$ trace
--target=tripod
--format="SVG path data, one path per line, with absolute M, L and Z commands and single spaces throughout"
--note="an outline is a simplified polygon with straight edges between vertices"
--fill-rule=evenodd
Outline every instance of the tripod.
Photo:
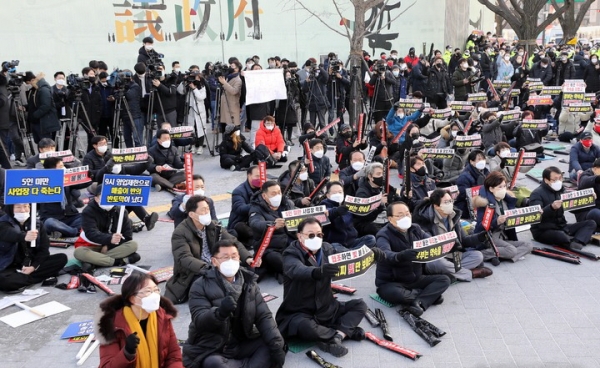
M 377 104 L 377 100 L 379 96 L 379 89 L 382 82 L 381 76 L 385 76 L 385 70 L 382 74 L 377 76 L 377 80 L 376 78 L 374 93 L 370 108 L 367 122 L 370 126 L 373 122 L 373 121 Z M 393 98 L 389 96 L 389 94 L 387 90 L 384 85 L 384 89 L 386 100 L 392 105 L 391 100 L 392 102 Z
M 79 153 L 79 157 L 83 157 L 86 152 L 77 149 L 79 126 L 81 124 L 83 128 L 89 136 L 95 136 L 96 134 L 95 130 L 92 126 L 87 112 L 82 102 L 81 98 L 82 94 L 80 90 L 79 92 L 75 92 L 75 99 L 73 102 L 73 106 L 71 109 L 72 114 L 71 119 L 69 126 L 70 132 L 70 136 L 69 145 L 72 153 L 77 157 L 78 152 Z M 79 117 L 80 110 L 83 111 L 83 118 L 80 124 Z
M 149 102 L 146 123 L 147 121 L 147 145 L 149 146 L 152 140 L 153 132 L 153 128 L 157 126 L 156 114 L 153 113 L 154 109 L 155 101 L 158 100 L 161 116 L 162 114 L 162 121 L 166 123 L 166 116 L 162 102 L 161 98 L 158 94 L 157 88 L 153 84 L 149 96 Z
M 221 114 L 220 113 L 222 90 L 220 83 L 217 83 L 217 86 L 215 102 L 215 113 L 213 131 L 216 129 L 216 131 L 213 135 L 213 146 L 216 147 L 219 143 L 220 121 Z
M 121 119 L 121 112 L 123 109 L 123 105 L 128 117 L 131 130 L 140 143 L 142 140 L 141 132 L 138 131 L 136 126 L 135 126 L 129 106 L 125 96 L 122 90 L 115 90 L 115 106 L 113 118 L 113 127 L 112 148 L 121 147 L 122 142 L 125 142 L 125 139 L 123 126 L 123 122 Z
M 17 122 L 17 125 L 20 137 L 23 143 L 24 151 L 26 158 L 28 158 L 38 153 L 37 148 L 34 142 L 32 134 L 27 132 L 27 128 L 25 115 L 24 110 L 25 110 L 19 98 L 20 98 L 18 93 L 15 95 L 14 93 L 12 99 L 14 103 L 15 114 Z M 2 148 L 6 151 L 4 147 Z
M 211 156 L 215 156 L 215 152 L 213 148 L 214 144 L 212 148 L 208 139 L 206 130 L 204 122 L 202 120 L 198 103 L 194 95 L 194 90 L 187 86 L 186 87 L 187 90 L 186 95 L 186 114 L 184 119 L 185 125 L 189 126 L 189 112 L 192 111 L 194 112 L 194 128 L 196 139 L 199 139 L 199 133 L 197 125 L 195 119 L 196 115 L 199 119 L 199 123 L 202 130 L 204 139 L 207 147 Z M 192 107 L 190 101 L 193 101 L 195 107 Z M 207 88 L 206 86 L 202 88 Z

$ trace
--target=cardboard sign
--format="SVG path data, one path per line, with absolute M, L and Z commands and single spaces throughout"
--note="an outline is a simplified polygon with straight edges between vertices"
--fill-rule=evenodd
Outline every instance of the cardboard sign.
M 459 190 L 457 185 L 452 185 L 454 186 L 451 186 L 443 188 L 438 188 L 436 189 L 441 189 L 449 193 L 453 200 L 454 200 L 458 197 L 459 193 Z M 433 194 L 433 189 L 432 191 L 428 191 L 428 196 L 431 196 L 432 192 Z
M 438 144 L 441 139 L 441 135 L 435 138 L 431 139 L 428 139 L 423 136 L 420 136 L 418 140 L 423 144 L 424 148 L 433 148 L 437 147 Z
M 523 159 L 521 163 L 521 167 L 533 167 L 537 163 L 536 158 L 536 152 L 523 152 Z M 519 155 L 519 153 L 513 153 L 511 152 L 503 159 L 506 167 L 507 166 L 513 167 L 516 166 Z
M 571 210 L 595 206 L 594 188 L 589 188 L 581 190 L 567 193 L 561 194 L 561 200 L 563 201 L 562 206 L 564 210 Z
M 66 339 L 76 337 L 85 336 L 89 335 L 94 332 L 94 323 L 93 319 L 88 321 L 78 322 L 71 323 L 63 333 L 59 339 Z
M 5 179 L 4 202 L 6 204 L 43 203 L 62 202 L 63 198 L 64 184 L 64 170 L 60 169 L 35 169 L 31 170 L 25 169 L 12 169 L 5 171 Z
M 61 151 L 49 152 L 39 153 L 40 164 L 41 163 L 43 164 L 46 158 L 53 157 L 57 157 L 61 158 L 63 163 L 70 163 L 75 161 L 75 158 L 72 153 L 71 150 L 63 150 L 65 151 Z
M 493 83 L 494 88 L 498 90 L 506 89 L 510 88 L 511 84 L 511 81 L 499 80 L 494 80 Z
M 455 151 L 454 149 L 436 149 L 426 148 L 428 149 L 423 149 L 419 151 L 422 158 L 427 159 L 448 159 L 454 157 Z
M 451 107 L 452 111 L 465 112 L 470 112 L 474 111 L 474 107 L 472 103 L 468 101 L 454 101 L 449 103 L 450 107 Z
M 505 229 L 511 229 L 520 226 L 527 225 L 536 224 L 541 222 L 542 213 L 541 212 L 542 210 L 540 205 L 531 206 L 504 211 L 507 218 L 505 224 Z
M 562 91 L 562 87 L 560 86 L 544 86 L 541 91 L 541 95 L 556 96 L 560 95 L 560 94 Z
M 562 87 L 562 91 L 565 93 L 579 93 L 579 92 L 583 93 L 585 92 L 586 84 L 583 80 L 565 80 Z
M 442 234 L 425 239 L 416 241 L 413 242 L 413 249 L 419 250 L 418 251 L 416 258 L 413 262 L 418 263 L 427 263 L 442 258 L 451 251 L 455 244 L 457 237 L 455 230 L 447 233 Z
M 548 129 L 548 124 L 547 119 L 526 119 L 522 121 L 521 127 L 522 129 L 535 130 L 544 130 Z
M 456 136 L 455 139 L 455 148 L 459 149 L 462 148 L 479 148 L 481 145 L 481 136 L 478 134 L 474 134 L 472 135 L 460 136 Z
M 553 104 L 553 101 L 551 96 L 547 95 L 541 95 L 537 96 L 533 95 L 534 96 L 530 96 L 527 105 L 532 106 L 548 106 Z
M 583 95 L 585 96 L 584 97 L 583 102 L 586 103 L 595 103 L 596 101 L 596 94 L 594 93 L 587 93 Z
M 181 126 L 179 127 L 172 127 L 169 131 L 170 138 L 173 139 L 187 138 L 194 137 L 194 127 L 192 126 Z
M 325 213 L 326 208 L 323 204 L 322 206 L 318 206 L 312 207 L 295 209 L 282 212 L 282 217 L 285 221 L 285 224 L 288 231 L 297 231 L 298 226 L 303 219 L 310 217 L 315 217 L 321 224 L 323 226 L 330 224 L 328 217 Z
M 89 175 L 89 166 L 87 165 L 85 166 L 76 167 L 68 169 L 65 169 L 64 174 L 64 187 L 68 186 L 77 185 L 89 182 L 91 182 L 91 179 Z
M 365 244 L 361 248 L 348 251 L 347 252 L 339 253 L 328 256 L 329 263 L 339 265 L 339 271 L 332 279 L 332 281 L 336 281 L 353 278 L 365 274 L 375 263 L 374 253 Z
M 592 112 L 592 106 L 588 103 L 573 103 L 568 106 L 568 108 L 570 113 L 585 113 Z
M 111 152 L 113 160 L 115 164 L 132 164 L 136 163 L 145 162 L 148 160 L 148 154 L 146 145 L 141 147 L 137 147 L 121 149 L 113 149 Z
M 409 109 L 414 110 L 418 110 L 422 108 L 423 107 L 423 103 L 422 99 L 399 99 L 397 103 L 396 103 L 400 109 L 401 108 Z
M 488 98 L 486 93 L 471 93 L 473 94 L 468 94 L 467 102 L 484 102 L 488 101 Z
M 433 112 L 431 114 L 431 118 L 436 119 L 445 119 L 451 116 L 452 116 L 453 112 L 451 108 L 447 108 L 445 109 L 437 110 L 433 110 Z
M 133 206 L 147 206 L 148 204 L 152 181 L 151 177 L 145 176 L 113 175 L 106 174 L 103 179 L 100 205 Z
M 497 113 L 498 117 L 502 116 L 503 117 L 502 122 L 504 122 L 517 121 L 521 119 L 522 112 L 518 110 L 512 110 L 508 111 L 502 111 Z
M 346 195 L 344 203 L 348 208 L 350 213 L 354 215 L 363 216 L 367 215 L 376 209 L 381 205 L 382 194 L 381 194 L 368 198 L 364 198 L 354 197 Z

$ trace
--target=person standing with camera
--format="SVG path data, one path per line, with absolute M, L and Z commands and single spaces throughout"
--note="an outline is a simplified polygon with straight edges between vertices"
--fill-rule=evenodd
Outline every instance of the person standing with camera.
M 216 74 L 217 78 L 223 89 L 220 102 L 220 127 L 219 131 L 223 131 L 226 124 L 240 125 L 240 112 L 241 114 L 240 98 L 242 90 L 242 81 L 240 77 L 240 73 L 242 66 L 238 60 L 233 60 L 229 65 L 228 73 L 226 76 L 222 74 Z
M 347 71 L 343 67 L 343 63 L 337 59 L 330 59 L 328 68 L 329 76 L 329 80 L 327 84 L 327 94 L 330 105 L 328 116 L 328 122 L 330 123 L 337 118 L 341 118 L 338 127 L 344 124 L 344 117 L 346 93 L 350 86 L 350 82 Z M 330 134 L 333 134 L 333 130 L 330 128 Z
M 373 98 L 371 104 L 371 115 L 373 118 L 375 123 L 385 119 L 388 112 L 392 107 L 392 101 L 397 82 L 393 75 L 387 68 L 385 60 L 378 60 L 373 69 L 373 73 L 369 82 L 370 85 L 375 87 Z
M 60 130 L 61 126 L 54 107 L 51 88 L 44 78 L 43 72 L 35 76 L 30 72 L 28 72 L 24 79 L 25 83 L 31 85 L 32 89 L 28 93 L 28 121 L 30 125 L 34 140 L 36 144 L 43 138 L 49 138 L 54 139 L 56 131 Z
M 85 121 L 86 118 L 82 111 L 79 114 L 79 118 L 84 121 L 84 125 L 88 136 L 88 146 L 87 150 L 88 152 L 93 149 L 91 141 L 100 124 L 102 104 L 102 98 L 100 90 L 96 82 L 96 75 L 94 69 L 88 67 L 82 68 L 82 77 L 84 81 L 79 83 L 87 83 L 88 87 L 84 88 L 79 86 L 81 93 L 81 101 L 86 110 L 89 121 Z M 92 129 L 92 131 L 87 131 L 88 129 Z
M 307 66 L 311 68 L 309 73 L 305 81 L 301 83 L 303 92 L 307 94 L 307 103 L 310 116 L 310 121 L 316 128 L 322 128 L 326 126 L 325 114 L 330 106 L 329 102 L 326 96 L 327 92 L 327 83 L 329 79 L 327 71 L 311 61 L 309 65 L 310 58 L 306 63 Z M 317 117 L 319 122 L 317 127 L 316 123 Z
M 195 78 L 189 82 L 188 86 L 191 92 L 189 96 L 189 110 L 187 119 L 188 125 L 195 126 L 195 131 L 196 135 L 195 146 L 193 152 L 198 155 L 202 155 L 204 145 L 207 117 L 205 105 L 205 100 L 208 95 L 208 89 L 205 81 L 199 71 L 196 71 L 187 78 Z
M 174 73 L 165 76 L 164 71 L 164 66 L 160 65 L 158 69 L 160 76 L 159 78 L 153 78 L 151 82 L 153 87 L 158 93 L 157 99 L 155 100 L 153 112 L 157 115 L 157 123 L 159 127 L 164 122 L 175 123 L 177 119 L 177 104 L 176 83 L 178 78 L 178 74 Z
M 144 113 L 141 106 L 141 97 L 142 95 L 141 88 L 133 79 L 131 71 L 127 70 L 123 70 L 126 76 L 123 80 L 123 85 L 125 92 L 125 97 L 128 104 L 130 114 L 125 113 L 121 114 L 123 121 L 123 131 L 126 148 L 142 146 L 144 126 Z M 130 116 L 131 114 L 132 121 L 130 121 Z

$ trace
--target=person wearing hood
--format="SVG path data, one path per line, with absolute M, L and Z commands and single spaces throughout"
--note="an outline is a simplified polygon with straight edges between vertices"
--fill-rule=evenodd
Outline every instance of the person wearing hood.
M 185 205 L 185 218 L 177 227 L 173 233 L 171 239 L 172 251 L 174 262 L 174 273 L 167 283 L 165 290 L 165 296 L 175 304 L 183 303 L 187 300 L 189 292 L 191 286 L 198 277 L 204 275 L 211 266 L 211 250 L 219 240 L 227 240 L 232 242 L 238 247 L 242 262 L 246 265 L 250 265 L 252 257 L 245 247 L 240 243 L 212 218 L 208 198 L 200 195 L 194 195 L 189 198 Z
M 436 189 L 436 183 L 428 175 L 427 168 L 424 159 L 418 155 L 410 157 L 410 165 L 409 172 L 411 176 L 411 187 L 408 196 L 406 194 L 406 189 L 404 186 L 401 188 L 400 199 L 408 205 L 412 211 L 418 204 L 421 201 L 428 197 L 430 192 Z
M 452 120 L 451 123 L 445 126 L 440 130 L 440 134 L 442 138 L 439 142 L 436 148 L 442 149 L 443 148 L 448 148 L 452 146 L 455 139 L 459 132 L 464 132 L 464 126 L 457 117 L 456 119 Z
M 130 367 L 128 366 L 167 368 L 183 368 L 181 350 L 171 320 L 177 316 L 178 311 L 169 300 L 160 296 L 160 290 L 155 279 L 152 275 L 135 272 L 122 283 L 121 294 L 114 295 L 101 302 L 100 307 L 95 317 L 94 334 L 100 345 L 99 351 L 101 367 Z
M 479 195 L 473 199 L 474 205 L 477 211 L 477 224 L 475 228 L 476 234 L 485 230 L 482 225 L 483 218 L 487 206 L 493 205 L 495 210 L 489 231 L 498 250 L 500 259 L 510 260 L 514 262 L 524 259 L 525 255 L 530 254 L 533 248 L 531 243 L 518 240 L 515 229 L 505 229 L 506 218 L 505 211 L 515 209 L 517 200 L 513 193 L 507 190 L 507 179 L 502 173 L 495 171 L 488 175 L 485 179 L 483 187 L 479 190 Z M 495 265 L 499 265 L 499 261 L 493 249 L 489 248 L 482 251 L 485 260 L 490 261 Z
M 346 124 L 342 124 L 339 129 L 339 133 L 336 140 L 336 162 L 340 171 L 346 168 L 350 165 L 350 154 L 355 151 L 360 151 L 366 149 L 368 145 L 366 142 L 367 137 L 363 135 L 363 139 L 360 142 L 356 140 L 358 134 L 352 132 L 352 128 Z
M 365 156 L 363 152 L 359 151 L 353 151 L 349 157 L 350 161 L 350 165 L 344 169 L 339 172 L 339 180 L 343 185 L 344 193 L 347 195 L 354 196 L 358 187 L 359 183 L 359 179 L 365 176 L 365 167 Z
M 143 46 L 138 50 L 138 54 L 137 63 L 141 62 L 146 64 L 150 59 L 150 54 L 156 53 L 156 52 L 153 48 L 153 43 L 154 41 L 152 37 L 146 37 L 141 41 L 143 42 Z
M 307 167 L 303 165 L 299 175 L 288 193 L 288 197 L 294 204 L 298 208 L 305 208 L 311 206 L 311 200 L 308 196 L 315 190 L 315 184 L 313 180 L 309 178 L 309 175 Z M 278 178 L 278 182 L 281 187 L 286 188 L 291 180 L 291 176 L 295 173 L 296 168 L 300 161 L 294 160 L 288 166 L 288 170 L 284 171 Z
M 168 130 L 161 129 L 156 133 L 157 145 L 151 147 L 148 153 L 154 161 L 148 165 L 148 170 L 151 174 L 153 184 L 158 191 L 165 189 L 171 190 L 177 185 L 185 182 L 185 174 L 182 170 L 184 166 L 180 156 L 175 147 L 171 145 L 171 138 Z
M 280 129 L 275 123 L 275 118 L 271 116 L 266 116 L 260 123 L 260 127 L 256 134 L 254 143 L 255 145 L 255 149 L 265 155 L 270 155 L 275 162 L 287 162 L 287 152 L 285 149 L 285 142 Z
M 282 212 L 295 208 L 292 201 L 286 198 L 283 198 L 281 188 L 277 182 L 273 181 L 267 181 L 262 186 L 261 191 L 254 194 L 252 198 L 252 204 L 249 213 L 249 225 L 252 230 L 254 239 L 253 247 L 255 252 L 258 251 L 264 236 L 269 226 L 274 226 L 275 229 L 268 247 L 264 253 L 262 259 L 262 266 L 256 269 L 257 274 L 259 274 L 259 281 L 268 272 L 275 274 L 279 282 L 283 283 L 283 266 L 282 253 L 293 240 L 291 233 L 286 229 L 285 222 L 282 216 Z
M 419 62 L 419 58 L 416 54 L 415 48 L 411 47 L 409 50 L 408 54 L 404 57 L 404 60 L 408 67 L 408 71 L 410 72 L 415 65 Z
M 413 249 L 413 242 L 429 238 L 430 234 L 422 230 L 420 226 L 412 223 L 412 216 L 407 205 L 402 202 L 388 204 L 386 211 L 388 222 L 376 235 L 377 240 L 376 247 L 383 251 L 385 255 L 378 262 L 375 283 L 378 295 L 385 300 L 393 304 L 400 304 L 408 312 L 418 317 L 431 306 L 443 303 L 442 293 L 450 286 L 450 278 L 445 275 L 424 275 L 423 271 L 424 267 L 421 263 L 414 263 L 419 250 Z
M 458 235 L 455 247 L 446 257 L 425 264 L 425 271 L 429 274 L 442 274 L 451 275 L 458 280 L 469 282 L 474 278 L 484 278 L 493 274 L 492 270 L 483 266 L 483 254 L 478 249 L 483 242 L 481 234 L 467 235 L 462 227 L 460 210 L 454 208 L 454 202 L 450 194 L 443 189 L 436 189 L 415 208 L 413 219 L 425 232 L 434 236 L 453 231 Z M 457 253 L 460 259 L 461 269 L 457 272 L 453 260 L 453 253 Z
M 364 317 L 367 309 L 366 303 L 361 299 L 353 299 L 346 301 L 340 301 L 332 296 L 331 279 L 339 270 L 339 265 L 329 263 L 328 257 L 336 252 L 330 244 L 323 241 L 322 226 L 316 218 L 310 217 L 301 221 L 298 227 L 297 237 L 284 252 L 283 258 L 284 266 L 284 288 L 283 301 L 276 315 L 276 320 L 282 335 L 285 339 L 296 338 L 308 341 L 317 341 L 317 345 L 320 349 L 337 357 L 345 356 L 349 351 L 342 343 L 344 339 L 360 341 L 365 339 L 365 331 L 358 326 Z M 374 251 L 375 259 L 379 258 L 380 250 Z
M 183 363 L 187 368 L 216 367 L 267 367 L 282 368 L 285 362 L 285 354 L 284 341 L 256 282 L 256 275 L 240 267 L 241 256 L 235 243 L 230 240 L 219 240 L 211 250 L 210 259 L 212 267 L 192 285 L 189 296 L 189 305 L 191 316 L 187 339 L 183 346 Z
M 570 150 L 569 171 L 570 177 L 574 182 L 578 182 L 578 177 L 586 170 L 590 169 L 596 159 L 600 158 L 600 146 L 594 144 L 592 135 L 589 131 L 585 131 L 581 134 L 580 141 L 572 146 Z
M 24 83 L 33 87 L 28 93 L 28 103 L 27 107 L 28 115 L 28 121 L 31 126 L 31 131 L 36 144 L 43 138 L 49 138 L 53 139 L 57 131 L 61 129 L 61 125 L 58 119 L 57 112 L 53 105 L 52 89 L 46 80 L 44 79 L 45 75 L 41 73 L 34 77 L 32 72 L 27 72 L 23 79 Z
M 187 215 L 185 208 L 187 202 L 192 195 L 197 196 L 205 196 L 206 191 L 204 178 L 198 174 L 193 174 L 193 195 L 183 194 L 178 194 L 171 200 L 172 206 L 167 215 L 174 220 L 174 229 L 176 229 L 180 223 L 186 219 Z M 210 197 L 205 197 L 210 209 L 210 213 L 212 221 L 218 221 L 214 204 L 214 202 Z
M 225 169 L 229 169 L 232 171 L 239 171 L 243 169 L 248 169 L 254 160 L 254 151 L 246 141 L 246 138 L 241 133 L 240 127 L 232 124 L 228 124 L 225 129 L 223 140 L 219 146 L 220 166 Z M 249 154 L 247 155 L 242 155 L 242 150 Z
M 49 250 L 49 239 L 43 223 L 38 230 L 30 216 L 30 204 L 25 204 L 3 205 L 4 215 L 0 217 L 0 232 L 2 236 L 0 243 L 0 290 L 4 292 L 19 292 L 31 285 L 39 283 L 50 277 L 57 277 L 60 270 L 67 264 L 67 256 L 61 253 L 50 255 Z M 30 245 L 32 241 L 36 241 L 35 246 Z
M 473 150 L 467 155 L 468 162 L 464 169 L 458 178 L 456 184 L 459 190 L 459 194 L 455 201 L 455 205 L 462 213 L 463 218 L 467 219 L 471 219 L 471 213 L 469 210 L 467 199 L 467 192 L 470 188 L 483 185 L 485 177 L 490 173 L 486 166 L 486 161 L 485 154 L 480 150 Z
M 567 223 L 564 213 L 561 196 L 565 191 L 563 184 L 563 175 L 561 170 L 553 165 L 544 169 L 542 174 L 543 180 L 540 186 L 533 191 L 530 196 L 530 206 L 540 205 L 543 211 L 540 223 L 531 225 L 531 232 L 534 239 L 539 242 L 569 249 L 581 250 L 583 246 L 589 243 L 596 228 L 596 222 L 592 220 L 579 221 L 571 224 Z

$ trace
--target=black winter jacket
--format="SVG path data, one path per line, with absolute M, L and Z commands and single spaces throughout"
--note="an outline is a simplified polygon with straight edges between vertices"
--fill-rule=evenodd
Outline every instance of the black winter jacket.
M 553 77 L 553 71 L 551 67 L 547 66 L 546 68 L 542 68 L 541 63 L 542 62 L 536 62 L 532 67 L 529 76 L 532 78 L 537 78 L 541 79 L 542 83 L 546 86 L 551 84 Z
M 312 179 L 308 178 L 308 179 L 300 183 L 301 184 L 295 183 L 293 184 L 291 189 L 288 194 L 288 198 L 293 202 L 295 206 L 299 208 L 306 207 L 301 202 L 302 199 L 309 196 L 315 188 L 315 184 Z M 286 170 L 279 176 L 278 181 L 281 187 L 282 188 L 286 188 L 291 178 L 290 177 L 291 175 L 289 170 Z
M 52 133 L 61 129 L 61 126 L 57 116 L 57 113 L 52 95 L 52 91 L 50 86 L 43 77 L 37 83 L 37 89 L 34 93 L 34 101 L 35 109 L 29 109 L 31 115 L 32 121 L 39 121 L 42 134 Z
M 252 228 L 254 240 L 254 248 L 256 252 L 259 246 L 268 226 L 272 225 L 277 218 L 282 218 L 281 212 L 296 208 L 288 198 L 283 198 L 279 207 L 277 210 L 272 210 L 262 197 L 260 192 L 256 192 L 251 199 L 252 205 L 249 214 L 249 226 Z M 273 236 L 266 252 L 283 252 L 287 247 L 295 238 L 283 227 L 274 231 Z
M 585 68 L 584 71 L 583 78 L 586 84 L 586 93 L 596 93 L 600 91 L 600 68 L 596 68 L 599 64 L 594 65 L 590 62 Z
M 329 212 L 329 219 L 332 223 L 330 225 L 323 228 L 324 236 L 324 241 L 331 243 L 338 243 L 346 246 L 353 243 L 358 238 L 358 233 L 353 223 L 353 218 L 352 214 L 348 213 L 341 215 L 338 209 L 341 204 L 330 199 L 326 199 L 320 203 L 326 206 L 326 208 Z
M 117 230 L 119 215 L 119 207 L 116 206 L 109 211 L 102 209 L 96 201 L 92 199 L 82 212 L 82 237 L 86 240 L 93 243 L 101 245 L 107 245 L 110 249 L 117 246 L 111 243 L 112 236 Z M 123 236 L 119 244 L 132 240 L 132 223 L 128 216 L 128 213 L 125 209 L 125 215 L 123 218 L 121 233 Z
M 540 205 L 543 211 L 541 223 L 531 225 L 531 233 L 535 236 L 542 233 L 547 230 L 563 230 L 567 224 L 564 214 L 564 210 L 561 206 L 558 210 L 554 210 L 552 207 L 553 202 L 560 199 L 565 190 L 564 187 L 558 192 L 553 190 L 549 185 L 542 181 L 542 184 L 532 192 L 529 198 L 530 200 L 530 206 Z
M 172 145 L 167 149 L 157 144 L 149 149 L 148 153 L 153 159 L 153 163 L 148 164 L 148 170 L 151 174 L 156 173 L 160 174 L 163 177 L 168 179 L 175 174 L 177 169 L 183 169 L 183 163 L 180 156 L 177 151 L 177 148 Z M 170 170 L 166 171 L 164 170 L 159 173 L 156 171 L 156 167 L 164 165 L 165 163 L 176 170 Z
M 255 193 L 260 191 L 259 188 L 253 189 L 250 185 L 247 180 L 235 188 L 232 193 L 232 202 L 228 225 L 227 229 L 229 230 L 234 229 L 237 224 L 241 222 L 243 223 L 247 223 L 249 218 L 251 207 L 252 209 L 252 197 Z
M 459 194 L 455 201 L 455 206 L 460 209 L 464 218 L 470 218 L 470 213 L 469 209 L 467 205 L 467 198 L 466 191 L 470 188 L 477 186 L 482 185 L 485 178 L 489 174 L 489 170 L 486 168 L 482 171 L 477 170 L 476 168 L 469 163 L 468 162 L 466 166 L 458 178 L 456 184 L 459 190 Z
M 49 239 L 43 223 L 38 229 L 38 237 L 36 243 L 36 247 L 31 247 L 30 242 L 25 241 L 25 236 L 27 231 L 31 230 L 31 219 L 27 219 L 22 227 L 10 214 L 5 214 L 0 219 L 0 233 L 2 237 L 0 241 L 0 272 L 9 267 L 20 269 L 24 266 L 32 266 L 37 268 L 49 255 Z
M 593 172 L 591 168 L 584 171 L 581 175 L 579 179 L 579 183 L 578 188 L 580 190 L 589 188 L 593 188 L 595 193 L 597 197 L 595 202 L 596 204 L 596 208 L 600 208 L 600 176 L 596 176 Z

